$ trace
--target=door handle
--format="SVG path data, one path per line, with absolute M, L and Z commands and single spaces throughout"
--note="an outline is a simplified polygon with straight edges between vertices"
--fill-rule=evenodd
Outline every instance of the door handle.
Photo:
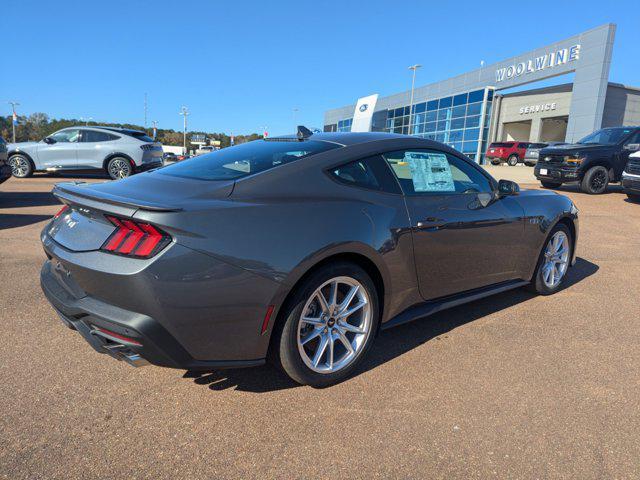
M 442 219 L 438 219 L 434 217 L 430 217 L 423 221 L 419 221 L 416 225 L 416 228 L 422 230 L 435 231 L 443 227 L 445 223 Z

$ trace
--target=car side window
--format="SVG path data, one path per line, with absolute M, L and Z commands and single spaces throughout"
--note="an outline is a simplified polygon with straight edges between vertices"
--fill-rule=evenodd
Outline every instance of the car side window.
M 344 164 L 330 169 L 328 173 L 337 181 L 346 185 L 393 193 L 401 193 L 397 183 L 382 157 L 377 155 Z
M 56 143 L 74 143 L 78 142 L 80 130 L 76 129 L 72 129 L 70 130 L 66 130 L 57 132 L 50 136 Z
M 639 130 L 629 138 L 630 139 L 626 141 L 625 144 L 640 144 L 640 130 Z
M 100 132 L 92 130 L 82 130 L 82 135 L 81 140 L 83 143 L 94 142 L 101 142 L 113 140 L 117 138 L 117 137 L 104 132 Z
M 493 190 L 490 180 L 474 167 L 463 160 L 451 154 L 435 150 L 418 149 L 414 150 L 404 150 L 386 153 L 383 156 L 395 174 L 403 190 L 406 195 L 425 195 L 437 193 L 444 194 L 455 194 L 489 192 Z

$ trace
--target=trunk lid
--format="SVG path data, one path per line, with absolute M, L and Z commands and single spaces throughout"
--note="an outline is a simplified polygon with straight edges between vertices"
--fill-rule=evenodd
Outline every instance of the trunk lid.
M 114 225 L 107 219 L 106 215 L 113 215 L 122 218 L 131 218 L 139 211 L 166 213 L 205 208 L 214 200 L 224 199 L 230 195 L 233 189 L 234 181 L 204 181 L 158 174 L 157 172 L 148 172 L 125 179 L 97 184 L 72 182 L 56 184 L 52 193 L 70 207 L 46 227 L 46 233 L 59 244 L 72 251 L 89 251 L 99 249 L 115 229 Z

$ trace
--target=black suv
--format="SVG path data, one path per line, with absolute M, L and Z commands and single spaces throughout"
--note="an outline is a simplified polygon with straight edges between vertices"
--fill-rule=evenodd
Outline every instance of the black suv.
M 630 154 L 640 149 L 640 127 L 617 127 L 598 130 L 577 142 L 578 143 L 545 148 L 540 151 L 539 159 L 534 171 L 536 178 L 540 180 L 543 186 L 547 188 L 558 188 L 562 183 L 579 182 L 582 191 L 591 194 L 599 194 L 605 192 L 609 182 L 621 182 L 622 173 L 627 163 Z

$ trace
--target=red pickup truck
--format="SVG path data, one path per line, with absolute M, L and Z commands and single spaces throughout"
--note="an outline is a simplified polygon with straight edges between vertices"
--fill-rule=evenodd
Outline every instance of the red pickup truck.
M 523 161 L 526 150 L 531 144 L 527 142 L 520 142 L 510 141 L 508 142 L 501 142 L 491 143 L 488 148 L 485 157 L 489 161 L 494 165 L 506 162 L 509 166 L 514 166 Z

